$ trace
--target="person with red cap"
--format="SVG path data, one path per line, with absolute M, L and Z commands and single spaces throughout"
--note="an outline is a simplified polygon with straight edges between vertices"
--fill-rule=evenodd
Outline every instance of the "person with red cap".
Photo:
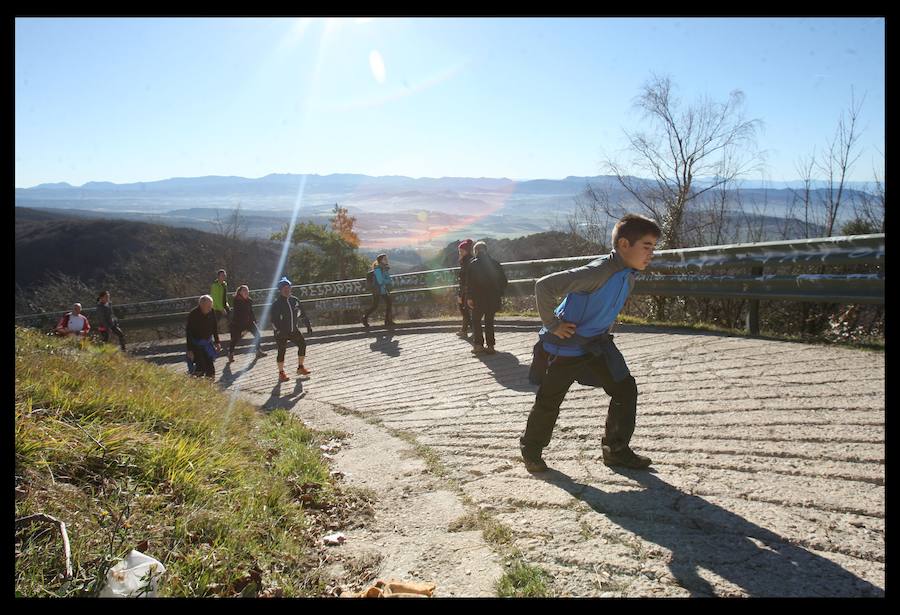
M 459 283 L 457 295 L 457 300 L 462 318 L 462 326 L 456 335 L 466 339 L 471 322 L 471 317 L 469 308 L 467 304 L 466 290 L 468 282 L 468 271 L 469 265 L 473 257 L 473 247 L 474 243 L 472 239 L 465 239 L 458 244 L 459 260 L 459 266 L 458 279 Z

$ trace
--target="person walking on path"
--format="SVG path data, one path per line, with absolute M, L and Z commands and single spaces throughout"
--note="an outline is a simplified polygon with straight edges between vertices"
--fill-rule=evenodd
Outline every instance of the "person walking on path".
M 480 241 L 473 245 L 474 257 L 468 267 L 466 293 L 467 305 L 471 311 L 471 321 L 473 329 L 473 354 L 495 354 L 495 338 L 494 321 L 495 313 L 500 310 L 502 296 L 508 283 L 506 276 L 501 265 L 489 255 L 486 242 Z M 482 319 L 484 319 L 484 335 L 482 331 Z M 487 347 L 484 346 L 486 337 Z
M 56 334 L 64 337 L 70 335 L 74 335 L 79 336 L 82 340 L 86 339 L 91 327 L 88 319 L 86 315 L 82 314 L 82 305 L 78 302 L 74 303 L 71 311 L 65 313 L 58 322 L 54 330 Z
M 279 296 L 273 303 L 271 307 L 271 319 L 277 350 L 277 363 L 279 371 L 279 382 L 285 382 L 289 379 L 284 370 L 284 363 L 288 341 L 292 341 L 297 345 L 298 353 L 298 364 L 297 373 L 301 375 L 307 375 L 311 373 L 304 365 L 306 350 L 306 342 L 299 328 L 301 321 L 305 324 L 308 335 L 313 332 L 310 322 L 299 300 L 291 294 L 291 281 L 285 277 L 278 281 Z
M 109 290 L 103 290 L 98 297 L 97 312 L 98 330 L 104 343 L 109 342 L 111 332 L 115 334 L 118 338 L 120 347 L 123 352 L 125 351 L 125 337 L 118 324 L 118 320 L 113 313 L 110 301 L 110 294 Z
M 373 304 L 364 314 L 362 318 L 362 324 L 367 329 L 369 328 L 368 317 L 378 308 L 380 300 L 383 298 L 385 302 L 385 327 L 392 327 L 396 324 L 393 320 L 392 315 L 392 300 L 390 295 L 390 291 L 393 285 L 392 279 L 389 273 L 390 267 L 387 254 L 379 254 L 373 262 L 370 273 L 373 278 Z
M 230 343 L 228 357 L 228 363 L 234 362 L 234 351 L 236 344 L 241 338 L 244 332 L 249 330 L 255 337 L 255 350 L 257 359 L 268 355 L 260 350 L 261 336 L 253 310 L 249 294 L 249 289 L 247 285 L 240 285 L 233 298 L 233 313 L 230 325 Z
M 199 298 L 198 305 L 189 312 L 186 327 L 187 356 L 189 364 L 193 363 L 193 375 L 199 377 L 204 376 L 210 378 L 215 378 L 214 361 L 221 349 L 212 296 L 204 295 Z
M 215 313 L 217 328 L 223 316 L 226 318 L 226 327 L 230 321 L 230 314 L 231 308 L 229 302 L 226 277 L 227 275 L 225 269 L 220 269 L 217 273 L 217 278 L 212 283 L 210 289 L 210 295 L 213 300 L 213 309 Z
M 471 320 L 471 314 L 468 306 L 466 294 L 468 268 L 473 257 L 472 253 L 473 239 L 465 239 L 458 244 L 459 257 L 458 262 L 459 266 L 458 281 L 457 301 L 462 318 L 462 324 L 461 328 L 456 335 L 462 338 L 467 338 Z
M 531 472 L 543 472 L 548 468 L 542 457 L 542 450 L 549 444 L 561 405 L 569 388 L 575 381 L 588 386 L 602 386 L 611 398 L 601 444 L 603 464 L 643 469 L 651 465 L 651 460 L 632 451 L 629 444 L 635 428 L 638 387 L 609 331 L 633 288 L 636 272 L 644 270 L 649 264 L 661 232 L 655 221 L 636 214 L 627 214 L 617 222 L 612 232 L 613 250 L 584 266 L 548 275 L 536 281 L 535 290 L 538 310 L 543 324 L 534 352 L 537 360 L 541 352 L 548 367 L 537 375 L 540 384 L 524 433 L 519 440 L 521 454 L 527 470 Z M 565 298 L 553 310 L 560 297 Z

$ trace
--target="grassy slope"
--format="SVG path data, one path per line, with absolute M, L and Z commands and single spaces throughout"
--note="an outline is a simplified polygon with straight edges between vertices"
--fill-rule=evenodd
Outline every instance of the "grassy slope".
M 40 512 L 55 516 L 68 525 L 75 579 L 63 581 L 62 541 L 52 527 L 34 524 L 16 529 L 16 595 L 29 596 L 90 596 L 103 585 L 108 566 L 144 541 L 139 550 L 162 561 L 167 569 L 160 587 L 160 595 L 187 596 L 253 594 L 258 590 L 280 588 L 286 597 L 321 594 L 315 539 L 323 534 L 316 513 L 333 505 L 340 496 L 316 447 L 327 435 L 313 433 L 282 410 L 266 416 L 244 402 L 233 403 L 211 383 L 196 380 L 123 356 L 111 346 L 80 349 L 76 342 L 55 340 L 24 329 L 16 329 L 16 400 L 15 404 L 16 518 Z

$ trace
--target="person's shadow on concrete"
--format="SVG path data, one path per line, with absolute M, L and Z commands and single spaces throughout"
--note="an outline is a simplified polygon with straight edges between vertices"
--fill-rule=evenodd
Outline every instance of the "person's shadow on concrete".
M 615 473 L 636 481 L 643 489 L 615 492 L 605 492 L 592 485 L 577 482 L 564 473 L 552 469 L 534 476 L 567 492 L 624 529 L 671 552 L 670 570 L 677 582 L 694 596 L 716 596 L 714 589 L 698 572 L 704 569 L 739 587 L 749 596 L 790 597 L 833 596 L 884 597 L 883 590 L 827 559 L 798 546 L 790 544 L 789 540 L 703 498 L 684 492 L 660 479 L 651 472 L 626 469 L 610 468 Z
M 400 355 L 399 340 L 394 340 L 394 333 L 391 331 L 376 333 L 376 338 L 370 345 L 370 350 L 381 352 L 391 357 L 395 357 Z
M 486 354 L 475 355 L 480 360 L 486 365 L 497 382 L 505 388 L 516 391 L 535 393 L 539 386 L 531 384 L 528 379 L 530 365 L 521 364 L 516 356 L 507 352 L 498 352 L 492 355 Z
M 273 388 L 268 399 L 264 403 L 261 408 L 266 411 L 270 411 L 281 408 L 291 410 L 299 400 L 306 396 L 301 379 L 296 379 L 292 387 L 289 383 L 284 383 L 278 382 Z
M 255 366 L 259 358 L 254 352 L 254 356 L 250 363 L 245 367 L 233 373 L 231 369 L 232 364 L 227 362 L 221 373 L 219 380 L 219 384 L 224 388 L 230 387 L 240 376 L 249 371 Z

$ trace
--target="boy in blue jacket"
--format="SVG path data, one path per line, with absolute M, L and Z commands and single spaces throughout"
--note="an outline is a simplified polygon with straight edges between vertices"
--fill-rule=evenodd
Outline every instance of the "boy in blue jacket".
M 632 451 L 628 446 L 635 427 L 637 392 L 636 384 L 609 331 L 634 286 L 635 273 L 648 267 L 661 232 L 655 221 L 636 214 L 628 214 L 618 221 L 612 233 L 613 251 L 583 266 L 546 276 L 537 281 L 535 291 L 538 309 L 543 325 L 539 336 L 547 356 L 547 369 L 542 375 L 539 389 L 524 432 L 520 439 L 520 449 L 527 471 L 543 472 L 548 468 L 541 455 L 542 449 L 549 444 L 561 404 L 573 382 L 602 387 L 611 398 L 601 444 L 604 465 L 642 469 L 650 466 L 651 460 Z M 553 309 L 560 297 L 565 298 Z

